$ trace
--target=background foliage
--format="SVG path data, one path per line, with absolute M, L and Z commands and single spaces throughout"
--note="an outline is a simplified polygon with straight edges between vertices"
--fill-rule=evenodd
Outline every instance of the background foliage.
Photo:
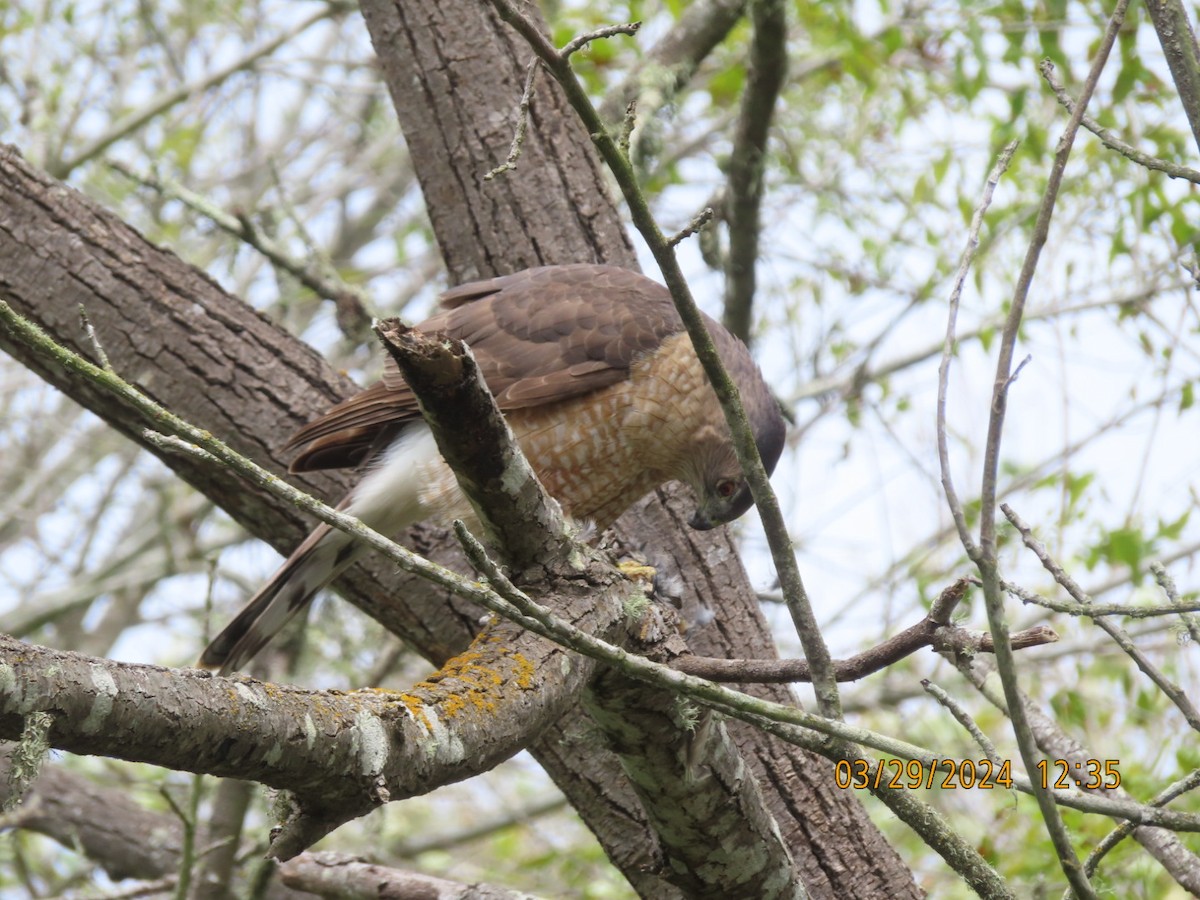
M 775 478 L 802 568 L 836 656 L 850 655 L 916 620 L 934 594 L 969 571 L 939 486 L 934 430 L 936 375 L 950 284 L 985 177 L 1000 147 L 1016 137 L 1022 143 L 989 211 L 960 319 L 961 345 L 951 377 L 950 446 L 955 481 L 966 500 L 977 491 L 998 324 L 1006 311 L 1065 113 L 1036 70 L 1046 56 L 1069 92 L 1078 92 L 1109 8 L 1096 2 L 792 3 L 788 73 L 769 151 L 754 349 L 796 423 Z M 0 4 L 0 135 L 28 159 L 90 194 L 310 342 L 365 383 L 381 362 L 354 309 L 338 311 L 218 223 L 225 217 L 366 292 L 369 315 L 422 317 L 444 284 L 419 192 L 360 18 L 336 3 L 46 2 Z M 1196 380 L 1200 372 L 1195 185 L 1141 168 L 1083 133 L 1077 143 L 1030 301 L 1019 352 L 1033 358 L 1011 390 L 1000 491 L 1098 601 L 1163 602 L 1147 564 L 1163 559 L 1187 599 L 1196 599 Z M 30 640 L 125 659 L 187 665 L 219 622 L 277 564 L 273 553 L 246 541 L 220 512 L 11 360 L 2 359 L 0 380 L 0 628 Z M 377 857 L 551 894 L 621 897 L 626 889 L 532 763 L 520 758 L 478 780 L 382 811 L 337 833 L 339 847 L 370 847 Z M 1126 788 L 1143 800 L 1200 765 L 1183 718 L 1091 622 L 1011 604 L 1016 626 L 1050 622 L 1063 640 L 1022 654 L 1023 688 L 1096 758 L 1118 760 Z M 643 90 L 634 155 L 663 227 L 678 228 L 722 193 L 734 119 L 745 82 L 749 31 L 744 22 L 707 57 L 679 95 Z M 1089 112 L 1146 154 L 1186 165 L 1197 154 L 1153 30 L 1135 4 Z M 927 652 L 846 689 L 847 710 L 865 724 L 957 757 L 978 758 L 979 749 L 918 684 L 927 676 L 961 697 L 1005 755 L 1016 756 L 1004 720 L 945 664 Z M 929 796 L 1022 892 L 1060 881 L 1031 799 L 960 789 Z M 574 60 L 595 99 L 616 95 L 689 3 L 544 3 L 557 42 L 611 22 L 644 20 L 640 36 L 598 42 Z M 318 686 L 405 683 L 424 665 L 336 600 L 319 609 L 297 677 Z M 0 890 L 49 895 L 105 880 L 91 861 L 19 831 L 0 838 Z M 1194 696 L 1200 650 L 1176 617 L 1128 622 L 1138 646 Z M 1102 866 L 1099 884 L 1124 897 L 1164 897 L 1177 886 L 1138 846 L 1126 841 Z M 101 761 L 63 760 L 154 805 L 198 789 L 188 777 Z M 935 897 L 963 890 L 913 834 L 880 813 L 881 822 Z M 702 304 L 719 315 L 722 279 L 705 263 L 726 239 L 719 228 L 680 251 Z M 1005 578 L 1052 595 L 1055 586 L 1010 532 L 1002 531 Z M 756 523 L 741 525 L 744 553 L 770 608 L 777 606 L 769 560 Z M 1074 839 L 1086 852 L 1112 825 L 1068 812 Z M 785 612 L 777 616 L 782 651 L 799 652 Z M 984 628 L 981 600 L 964 604 L 965 622 Z

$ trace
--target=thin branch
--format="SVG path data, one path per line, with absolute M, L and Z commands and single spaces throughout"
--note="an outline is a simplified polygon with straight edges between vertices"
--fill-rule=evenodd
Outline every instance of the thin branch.
M 995 745 L 983 732 L 974 720 L 958 702 L 943 689 L 928 679 L 922 679 L 921 684 L 924 690 L 932 696 L 943 706 L 948 710 L 955 719 L 972 737 L 988 759 L 997 764 L 1003 763 L 1003 759 Z
M 459 828 L 451 832 L 415 833 L 389 843 L 388 854 L 398 859 L 412 859 L 427 852 L 443 850 L 453 851 L 463 845 L 565 809 L 568 805 L 567 797 L 556 793 L 545 799 L 529 802 L 511 809 L 507 808 L 500 814 L 475 820 L 468 826 Z
M 100 365 L 105 371 L 114 372 L 106 352 L 87 314 L 86 307 L 80 303 L 79 312 L 81 323 L 84 328 L 88 341 Z
M 869 359 L 855 365 L 852 371 L 814 378 L 787 395 L 790 402 L 819 398 L 832 392 L 846 397 L 853 396 L 866 384 L 877 382 L 940 354 L 944 347 L 944 341 L 938 341 L 907 354 L 890 359 L 874 367 L 868 365 Z M 1133 307 L 1138 313 L 1155 297 L 1174 285 L 1161 286 L 1157 285 L 1132 295 L 1085 302 L 1059 308 L 1028 309 L 1022 319 L 1026 323 L 1036 320 L 1047 320 L 1114 307 L 1123 308 Z M 1005 320 L 1003 316 L 996 316 L 956 336 L 956 344 L 961 344 L 1002 328 Z M 883 334 L 868 344 L 868 349 L 878 346 Z
M 1200 600 L 1189 602 L 1180 602 L 1176 605 L 1158 605 L 1132 606 L 1125 604 L 1076 603 L 1042 596 L 1018 585 L 1003 581 L 1002 588 L 1008 593 L 1024 602 L 1065 614 L 1095 618 L 1103 616 L 1120 616 L 1137 619 L 1182 614 L 1200 611 Z
M 1137 646 L 1125 630 L 1103 618 L 1096 618 L 1095 623 L 1115 641 L 1118 645 L 1170 700 L 1182 714 L 1193 730 L 1200 731 L 1200 712 L 1181 688 L 1167 677 Z M 1001 508 L 1007 518 L 1020 533 L 1024 543 L 1037 557 L 1049 574 L 1083 607 L 1091 606 L 1091 598 L 1051 556 L 1043 544 L 1035 538 L 1029 525 L 1006 504 L 1001 504 Z
M 1183 625 L 1191 641 L 1200 646 L 1200 618 L 1192 613 L 1200 608 L 1200 602 L 1196 603 L 1196 608 L 1181 599 L 1177 587 L 1161 561 L 1153 561 L 1149 567 L 1157 583 L 1171 602 L 1174 609 L 1179 612 Z
M 1010 717 L 1019 752 L 1027 771 L 1033 771 L 1037 761 L 1036 746 L 1021 700 L 1000 583 L 996 546 L 996 497 L 1000 458 L 1000 448 L 1015 347 L 1025 305 L 1050 224 L 1066 165 L 1085 109 L 1093 93 L 1124 19 L 1129 0 L 1117 0 L 1080 96 L 1080 100 L 1059 141 L 1001 340 L 994 382 L 982 478 L 978 567 L 981 575 L 989 627 L 996 644 L 995 659 L 1010 711 Z M 1047 790 L 1035 783 L 1035 797 L 1066 880 L 1083 900 L 1097 897 L 1082 869 L 1055 803 Z
M 1180 178 L 1200 185 L 1200 171 L 1156 158 L 1144 153 L 1117 137 L 1111 130 L 1106 128 L 1086 113 L 1081 120 L 1083 126 L 1096 135 L 1104 145 L 1139 165 L 1150 170 L 1162 172 L 1172 178 Z M 1047 59 L 1039 66 L 1039 70 L 1060 103 L 1069 113 L 1074 111 L 1075 101 L 1055 75 L 1053 63 Z
M 537 73 L 542 64 L 535 57 L 528 65 L 526 78 L 518 109 L 517 125 L 506 161 L 483 175 L 484 181 L 490 181 L 508 171 L 514 170 L 522 151 L 527 132 L 530 111 Z
M 1119 824 L 1116 828 L 1097 843 L 1084 862 L 1085 872 L 1090 876 L 1094 874 L 1103 858 L 1123 840 L 1135 831 L 1137 827 L 1134 823 L 1127 821 Z M 1195 770 L 1186 776 L 1170 785 L 1150 800 L 1147 805 L 1153 807 L 1164 807 L 1173 800 L 1200 787 L 1200 770 Z
M 1200 876 L 1197 872 L 1196 858 L 1176 835 L 1157 827 L 1146 827 L 1149 823 L 1138 820 L 1134 838 L 1182 884 L 1192 893 L 1200 896 Z M 1085 771 L 1090 761 L 1105 756 L 1084 746 L 1063 731 L 1057 721 L 1042 711 L 1037 705 L 1022 695 L 1022 702 L 1026 710 L 1040 751 L 1049 759 L 1064 759 L 1077 771 Z M 1009 706 L 995 683 L 995 672 L 986 672 L 973 660 L 962 658 L 955 660 L 956 669 L 991 703 L 1007 716 Z M 1129 801 L 1129 796 L 1121 787 L 1111 788 L 1083 789 L 1083 793 L 1073 792 L 1086 800 L 1123 805 Z M 1062 805 L 1069 805 L 1058 795 L 1055 800 Z M 1141 808 L 1153 810 L 1157 807 L 1147 806 Z
M 930 647 L 937 651 L 961 654 L 990 653 L 994 651 L 991 634 L 984 632 L 971 631 L 954 626 L 933 626 L 927 618 L 875 647 L 844 660 L 833 660 L 835 675 L 839 683 L 855 681 L 886 668 L 923 647 Z M 672 663 L 674 669 L 719 683 L 803 683 L 812 681 L 810 668 L 804 659 L 728 659 L 711 657 L 685 656 Z M 1061 638 L 1049 626 L 1036 626 L 1010 635 L 1013 650 L 1025 649 L 1057 642 Z
M 684 240 L 702 230 L 714 217 L 714 209 L 710 206 L 706 206 L 680 231 L 668 239 L 668 246 L 674 247 Z
M 1018 141 L 1011 141 L 1001 152 L 988 177 L 982 197 L 974 212 L 968 234 L 967 244 L 963 252 L 950 296 L 946 330 L 938 373 L 936 428 L 938 455 L 942 486 L 960 539 L 970 558 L 975 559 L 980 552 L 970 534 L 961 501 L 953 484 L 946 433 L 946 404 L 948 389 L 950 363 L 957 347 L 956 326 L 962 291 L 977 249 L 984 218 L 999 180 L 1007 169 L 1018 146 Z
M 603 27 L 587 33 L 577 36 L 567 43 L 558 53 L 559 58 L 565 63 L 572 54 L 584 48 L 593 41 L 614 37 L 620 35 L 635 36 L 641 26 L 641 21 Z
M 834 660 L 835 674 L 839 682 L 854 681 L 880 670 L 925 647 L 956 654 L 991 653 L 993 648 L 990 634 L 967 631 L 951 624 L 953 612 L 971 584 L 968 579 L 961 579 L 942 591 L 923 620 L 873 647 L 846 660 Z M 725 659 L 690 656 L 683 656 L 671 663 L 674 669 L 716 682 L 750 683 L 806 682 L 811 680 L 810 668 L 804 659 Z M 1040 626 L 1012 635 L 1013 650 L 1056 642 L 1059 636 L 1047 626 Z

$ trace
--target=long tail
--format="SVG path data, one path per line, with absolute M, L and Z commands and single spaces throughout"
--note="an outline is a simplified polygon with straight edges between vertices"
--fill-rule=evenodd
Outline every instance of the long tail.
M 208 646 L 201 656 L 198 665 L 225 675 L 244 666 L 298 613 L 303 610 L 314 596 L 357 558 L 365 548 L 345 534 L 322 523 L 297 549 L 271 578 Z
M 321 590 L 357 559 L 367 547 L 346 534 L 323 524 L 314 530 L 203 652 L 197 665 L 225 675 L 244 666 Z M 423 424 L 411 426 L 383 453 L 380 463 L 371 468 L 339 508 L 386 534 L 393 534 L 424 517 L 420 499 L 426 463 L 439 459 L 431 433 Z

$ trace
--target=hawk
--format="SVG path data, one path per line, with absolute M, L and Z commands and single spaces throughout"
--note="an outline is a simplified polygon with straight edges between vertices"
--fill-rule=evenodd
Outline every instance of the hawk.
M 667 481 L 679 480 L 693 487 L 698 505 L 688 524 L 701 531 L 732 521 L 753 505 L 721 408 L 666 288 L 637 273 L 609 266 L 582 264 L 538 268 L 453 288 L 441 296 L 442 311 L 415 327 L 425 333 L 443 333 L 466 343 L 519 444 L 545 489 L 572 519 L 604 529 L 635 501 Z M 362 466 L 365 474 L 339 507 L 387 535 L 423 519 L 476 521 L 395 363 L 388 358 L 382 379 L 302 428 L 287 445 L 301 450 L 289 469 L 293 472 Z M 365 546 L 323 523 L 305 540 L 203 653 L 199 664 L 225 674 L 246 664 L 311 598 L 353 562 Z M 767 471 L 772 471 L 783 449 L 786 428 L 778 405 L 744 344 L 711 318 L 704 317 L 718 353 L 739 391 Z

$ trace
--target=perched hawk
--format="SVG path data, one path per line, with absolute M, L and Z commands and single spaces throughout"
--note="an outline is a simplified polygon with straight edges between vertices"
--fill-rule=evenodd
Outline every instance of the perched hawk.
M 699 503 L 689 525 L 706 530 L 742 515 L 752 503 L 721 409 L 666 288 L 636 273 L 613 267 L 583 264 L 540 268 L 457 287 L 441 296 L 443 311 L 417 326 L 423 333 L 443 332 L 468 344 L 490 389 L 540 481 L 571 518 L 605 528 L 640 497 L 669 480 L 691 485 Z M 290 467 L 293 472 L 366 465 L 364 476 L 340 507 L 386 535 L 421 520 L 475 520 L 394 362 L 388 359 L 382 379 L 301 429 L 288 444 L 302 450 Z M 366 549 L 347 535 L 322 524 L 309 536 L 205 651 L 199 665 L 226 673 L 242 667 L 315 595 Z M 717 322 L 705 320 L 725 366 L 738 387 L 766 469 L 772 471 L 784 444 L 785 426 L 778 407 L 746 347 Z

